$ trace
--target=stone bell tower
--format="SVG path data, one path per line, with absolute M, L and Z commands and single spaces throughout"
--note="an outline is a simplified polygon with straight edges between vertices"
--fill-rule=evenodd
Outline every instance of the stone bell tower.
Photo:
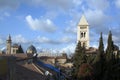
M 80 41 L 82 46 L 84 45 L 87 50 L 89 47 L 89 25 L 84 15 L 82 15 L 82 16 L 79 23 L 78 22 L 77 31 L 77 42 Z
M 7 49 L 6 50 L 6 54 L 11 54 L 11 44 L 12 42 L 10 34 L 7 39 L 6 44 Z

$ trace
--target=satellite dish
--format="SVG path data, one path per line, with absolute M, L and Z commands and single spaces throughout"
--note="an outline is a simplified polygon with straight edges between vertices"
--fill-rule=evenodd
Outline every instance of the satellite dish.
M 39 54 L 35 53 L 33 55 L 34 57 L 38 57 L 36 56 Z
M 45 74 L 47 77 L 49 75 L 49 71 L 46 71 Z

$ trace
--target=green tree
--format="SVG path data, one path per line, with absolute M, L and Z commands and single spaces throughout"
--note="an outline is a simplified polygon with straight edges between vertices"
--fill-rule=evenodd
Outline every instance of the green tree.
M 73 60 L 74 72 L 74 76 L 78 77 L 77 76 L 79 70 L 79 67 L 84 63 L 86 63 L 85 48 L 84 45 L 82 48 L 81 46 L 81 42 L 79 41 L 77 45 L 75 50 L 75 54 L 73 56 Z
M 104 56 L 104 46 L 103 41 L 102 32 L 101 32 L 99 41 L 98 52 L 94 61 L 94 63 L 99 62 L 97 61 L 101 61 Z
M 106 64 L 105 71 L 103 79 L 106 80 L 113 80 L 112 75 L 113 74 L 115 74 L 112 67 L 113 66 L 115 65 L 115 60 L 116 62 L 115 57 L 114 53 L 113 55 L 114 47 L 113 41 L 112 38 L 112 34 L 110 30 L 109 32 L 108 39 L 106 53 Z M 117 74 L 116 73 L 116 75 L 117 75 Z
M 98 49 L 101 54 L 105 53 L 104 52 L 104 46 L 103 41 L 102 32 L 101 32 L 99 41 L 99 45 Z
M 95 70 L 94 68 L 94 73 L 97 78 L 97 80 L 101 80 L 102 77 L 101 77 L 103 74 L 105 65 L 104 67 L 105 62 L 104 64 L 105 59 L 104 54 L 104 47 L 103 40 L 102 33 L 101 31 L 99 42 L 98 52 L 95 59 L 94 64 Z
M 114 47 L 112 39 L 112 34 L 110 30 L 109 32 L 108 39 L 106 52 L 106 60 L 108 61 L 112 60 L 113 56 L 113 49 Z
M 23 49 L 20 44 L 17 51 L 17 53 L 24 53 Z

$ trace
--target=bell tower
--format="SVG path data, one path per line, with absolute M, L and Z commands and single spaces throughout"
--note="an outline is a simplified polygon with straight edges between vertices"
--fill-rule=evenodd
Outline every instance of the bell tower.
M 89 25 L 84 15 L 82 15 L 82 16 L 79 23 L 78 22 L 77 31 L 77 42 L 80 41 L 82 46 L 84 45 L 87 50 L 89 47 Z
M 7 51 L 6 49 L 6 54 L 11 54 L 11 42 L 12 44 L 11 36 L 9 35 L 7 40 L 6 43 Z

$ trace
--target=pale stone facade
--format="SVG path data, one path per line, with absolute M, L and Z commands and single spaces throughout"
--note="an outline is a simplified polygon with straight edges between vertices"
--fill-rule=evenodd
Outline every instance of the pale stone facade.
M 67 68 L 72 68 L 73 67 L 73 63 L 64 63 L 66 64 L 62 64 L 61 66 Z
M 19 49 L 19 45 L 17 44 L 13 44 L 13 46 L 11 48 L 11 54 L 16 54 L 18 49 Z
M 56 59 L 59 64 L 63 64 L 68 60 L 66 58 L 62 57 Z
M 51 57 L 50 59 L 50 57 L 46 60 L 48 63 L 55 64 L 55 58 Z
M 84 45 L 86 48 L 87 50 L 89 47 L 89 25 L 84 15 L 82 15 L 82 16 L 79 23 L 78 22 L 77 31 L 77 42 L 80 41 L 82 46 Z
M 6 40 L 6 45 L 7 49 L 6 50 L 6 54 L 11 54 L 11 42 L 12 44 L 11 36 L 9 34 L 7 41 Z

